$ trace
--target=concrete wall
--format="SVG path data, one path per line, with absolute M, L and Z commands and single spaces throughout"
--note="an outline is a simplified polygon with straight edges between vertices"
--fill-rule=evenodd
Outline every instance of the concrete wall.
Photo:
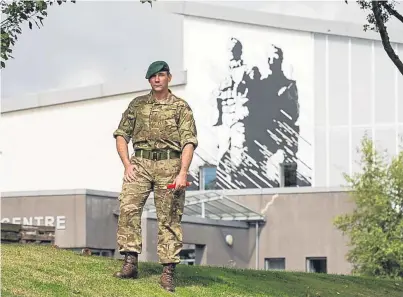
M 196 262 L 205 265 L 223 266 L 232 265 L 239 268 L 248 268 L 252 255 L 249 237 L 250 230 L 247 224 L 242 222 L 229 222 L 195 218 L 195 217 L 184 216 L 182 225 L 185 244 L 193 244 L 197 245 L 196 249 L 202 250 L 200 257 L 196 257 Z M 157 239 L 158 227 L 155 214 L 147 214 L 147 255 L 149 261 L 158 261 L 157 250 Z M 229 247 L 225 241 L 225 235 L 233 235 L 233 245 Z
M 346 192 L 336 189 L 332 191 L 305 189 L 286 189 L 245 190 L 231 191 L 222 194 L 235 201 L 264 216 L 265 223 L 259 226 L 258 264 L 256 267 L 256 232 L 255 225 L 244 222 L 214 220 L 187 215 L 186 209 L 183 220 L 184 243 L 197 245 L 197 264 L 207 265 L 232 266 L 243 268 L 264 269 L 265 258 L 274 258 L 285 257 L 287 270 L 305 271 L 305 262 L 307 257 L 327 257 L 328 273 L 350 273 L 351 267 L 344 258 L 347 252 L 347 239 L 333 225 L 334 216 L 350 212 L 354 209 L 354 204 L 350 202 Z M 58 224 L 56 244 L 64 248 L 116 249 L 116 238 L 117 218 L 114 213 L 118 208 L 117 193 L 85 190 L 76 190 L 71 192 L 3 193 L 2 204 L 2 222 L 26 223 L 37 224 L 35 217 L 44 216 L 39 223 L 51 223 L 51 217 L 63 216 L 64 223 Z M 157 252 L 157 223 L 155 213 L 144 213 L 142 220 L 143 248 L 140 261 L 158 261 Z M 233 235 L 233 246 L 228 246 L 225 241 L 225 235 Z M 119 256 L 116 250 L 114 255 Z M 53 224 L 57 224 L 57 218 Z
M 112 197 L 108 196 L 86 195 L 86 247 L 96 249 L 105 249 L 116 250 L 116 238 L 117 224 L 115 216 L 114 217 L 113 212 L 119 205 L 118 200 L 113 195 Z
M 264 213 L 267 222 L 261 227 L 259 238 L 260 242 L 259 267 L 263 268 L 265 258 L 286 258 L 286 270 L 306 271 L 306 257 L 327 257 L 328 273 L 350 273 L 351 267 L 344 257 L 348 251 L 347 240 L 333 225 L 334 218 L 338 215 L 352 212 L 355 206 L 351 201 L 348 192 L 338 190 L 331 192 L 317 190 L 299 193 L 290 189 L 278 192 L 255 194 L 227 195 L 232 199 L 239 202 L 257 212 Z M 249 264 L 252 268 L 255 263 L 253 259 L 257 255 L 253 254 Z
M 56 227 L 56 243 L 59 247 L 66 248 L 80 248 L 105 249 L 114 250 L 116 247 L 116 229 L 117 223 L 113 212 L 118 206 L 117 195 L 113 193 L 93 191 L 77 190 L 73 191 L 56 191 L 24 192 L 2 193 L 1 218 L 2 222 L 20 223 L 34 225 L 48 225 Z
M 9 222 L 18 224 L 39 225 L 47 225 L 56 227 L 55 235 L 56 237 L 55 244 L 63 248 L 86 247 L 86 237 L 87 231 L 86 218 L 85 195 L 80 194 L 56 195 L 38 195 L 33 197 L 29 195 L 24 196 L 24 194 L 20 195 L 17 193 L 12 195 L 2 194 L 1 205 L 1 222 Z
M 338 188 L 324 188 L 318 189 L 306 188 L 298 189 L 284 188 L 282 189 L 243 190 L 223 191 L 218 192 L 264 216 L 266 222 L 259 226 L 259 245 L 258 266 L 256 266 L 256 233 L 255 224 L 251 224 L 247 229 L 245 223 L 220 221 L 184 216 L 183 225 L 185 243 L 205 246 L 202 264 L 213 265 L 228 265 L 233 262 L 236 267 L 264 269 L 265 258 L 286 258 L 286 270 L 306 271 L 306 257 L 327 257 L 327 273 L 347 274 L 351 273 L 351 264 L 347 262 L 345 257 L 348 251 L 348 238 L 333 226 L 333 221 L 336 216 L 352 212 L 355 206 L 351 201 L 348 192 Z M 158 261 L 156 252 L 157 238 L 157 224 L 154 213 L 150 213 L 143 217 L 142 225 L 143 231 L 143 253 L 140 259 L 150 261 Z M 234 238 L 234 247 L 228 247 L 224 241 L 227 234 L 231 234 Z

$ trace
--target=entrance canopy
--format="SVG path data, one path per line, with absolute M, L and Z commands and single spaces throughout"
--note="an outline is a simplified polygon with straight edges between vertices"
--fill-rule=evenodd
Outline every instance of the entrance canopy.
M 259 221 L 264 221 L 264 217 L 260 214 L 237 202 L 221 194 L 211 191 L 200 193 L 198 192 L 192 193 L 188 191 L 186 195 L 184 215 L 193 216 L 218 220 L 248 221 L 254 222 Z M 144 211 L 152 212 L 156 212 L 153 196 L 151 194 L 144 207 Z

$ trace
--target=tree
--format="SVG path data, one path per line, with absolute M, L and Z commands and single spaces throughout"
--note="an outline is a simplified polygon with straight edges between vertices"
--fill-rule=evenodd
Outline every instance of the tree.
M 388 162 L 385 155 L 375 150 L 373 142 L 366 136 L 362 139 L 361 159 L 362 171 L 351 176 L 344 175 L 351 188 L 350 196 L 355 204 L 355 210 L 350 213 L 341 215 L 335 218 L 334 224 L 343 234 L 348 235 L 350 250 L 347 255 L 347 260 L 353 264 L 353 272 L 363 275 L 399 278 L 403 278 L 403 150 Z
M 28 22 L 29 28 L 32 29 L 34 22 L 39 29 L 41 24 L 43 27 L 43 21 L 47 14 L 48 6 L 52 6 L 55 2 L 60 5 L 66 2 L 66 0 L 58 1 L 11 1 L 1 0 L 0 4 L 2 12 L 6 17 L 5 19 L 1 21 L 1 68 L 5 68 L 5 63 L 9 58 L 13 58 L 11 46 L 14 46 L 18 39 L 18 35 L 22 33 L 21 25 L 25 22 Z M 72 3 L 75 3 L 75 0 L 71 0 Z
M 0 2 L 2 14 L 6 17 L 1 23 L 1 68 L 5 68 L 5 62 L 10 58 L 14 58 L 12 55 L 12 48 L 18 39 L 18 35 L 22 33 L 21 25 L 25 22 L 28 22 L 29 29 L 32 29 L 34 23 L 39 28 L 43 25 L 43 21 L 47 15 L 47 11 L 48 7 L 56 3 L 60 6 L 62 4 L 68 2 L 75 3 L 75 0 L 59 0 L 55 1 L 49 0 L 43 1 L 13 1 L 1 0 Z M 141 3 L 149 2 L 151 6 L 153 0 L 140 0 Z
M 381 38 L 384 49 L 390 59 L 395 65 L 403 76 L 403 62 L 396 53 L 390 43 L 389 35 L 387 29 L 386 23 L 391 19 L 396 19 L 402 23 L 402 29 L 403 27 L 403 15 L 398 12 L 395 7 L 398 2 L 394 0 L 390 1 L 374 1 L 360 0 L 356 2 L 359 4 L 360 8 L 366 11 L 369 11 L 367 18 L 368 24 L 364 24 L 364 31 L 367 31 L 369 29 L 375 32 L 378 32 Z M 349 1 L 345 0 L 346 4 Z

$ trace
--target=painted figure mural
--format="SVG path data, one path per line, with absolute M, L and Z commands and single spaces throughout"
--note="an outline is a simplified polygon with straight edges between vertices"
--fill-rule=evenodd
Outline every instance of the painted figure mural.
M 267 56 L 267 61 L 270 72 L 266 77 L 262 76 L 259 66 L 255 65 L 249 65 L 242 59 L 243 49 L 242 41 L 232 37 L 229 48 L 230 56 L 228 75 L 223 80 L 216 93 L 215 99 L 218 112 L 216 121 L 213 127 L 225 130 L 228 137 L 218 139 L 218 149 L 220 153 L 216 163 L 217 168 L 215 184 L 216 189 L 268 188 L 280 186 L 279 163 L 294 169 L 296 184 L 300 186 L 310 186 L 310 179 L 298 173 L 297 167 L 298 161 L 297 153 L 300 139 L 299 135 L 300 129 L 298 124 L 299 114 L 298 89 L 296 81 L 288 79 L 282 70 L 283 50 L 273 45 L 270 52 Z M 194 175 L 194 181 L 198 183 L 198 176 Z

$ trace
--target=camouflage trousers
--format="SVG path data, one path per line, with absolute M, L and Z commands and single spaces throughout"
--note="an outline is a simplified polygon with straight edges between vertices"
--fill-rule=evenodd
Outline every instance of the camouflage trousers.
M 179 158 L 175 159 L 161 160 L 150 160 L 133 156 L 130 161 L 135 165 L 134 173 L 135 175 L 135 180 L 131 182 L 124 182 L 119 196 L 120 206 L 120 213 L 118 221 L 117 240 L 119 252 L 134 252 L 141 253 L 142 247 L 141 217 L 145 203 L 148 198 L 151 191 L 154 190 L 154 200 L 158 225 L 158 235 L 157 252 L 160 264 L 171 263 L 180 263 L 179 254 L 183 245 L 183 237 L 181 223 L 185 200 L 185 190 L 181 190 L 167 189 L 167 185 L 174 182 L 180 170 L 181 162 Z

